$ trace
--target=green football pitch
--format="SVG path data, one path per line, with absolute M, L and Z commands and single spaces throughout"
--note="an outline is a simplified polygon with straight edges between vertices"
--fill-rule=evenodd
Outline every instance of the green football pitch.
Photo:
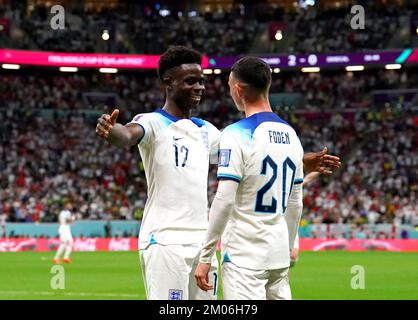
M 44 253 L 23 252 L 19 253 L 0 253 L 0 299 L 99 299 L 103 300 L 114 299 L 145 299 L 145 294 L 137 252 L 77 252 L 72 255 L 73 263 L 63 265 L 65 277 L 65 289 L 51 289 L 51 283 L 57 283 L 57 274 L 53 273 L 52 252 Z M 290 272 L 293 299 L 418 299 L 418 253 L 368 252 L 302 252 L 298 264 Z M 364 271 L 364 289 L 352 289 L 352 282 L 360 284 L 359 274 L 353 266 L 361 266 Z M 223 299 L 220 291 L 219 299 Z

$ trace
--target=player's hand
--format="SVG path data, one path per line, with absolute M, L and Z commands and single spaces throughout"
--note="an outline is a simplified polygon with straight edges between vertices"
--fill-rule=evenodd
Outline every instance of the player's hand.
M 98 120 L 97 123 L 96 130 L 96 134 L 105 139 L 107 139 L 115 124 L 118 116 L 119 114 L 119 109 L 114 109 L 111 115 L 107 114 L 102 114 Z
M 209 279 L 208 275 L 211 267 L 211 263 L 199 263 L 196 269 L 195 273 L 195 277 L 198 287 L 204 291 L 213 290 L 213 286 L 209 284 Z
M 296 263 L 298 260 L 298 256 L 299 250 L 295 248 L 294 247 L 291 251 L 290 258 L 290 267 L 293 267 Z
M 341 167 L 341 162 L 339 157 L 327 154 L 328 150 L 326 146 L 322 151 L 318 152 L 306 153 L 303 158 L 304 168 L 305 174 L 312 172 L 318 172 L 322 174 L 330 175 L 337 169 Z

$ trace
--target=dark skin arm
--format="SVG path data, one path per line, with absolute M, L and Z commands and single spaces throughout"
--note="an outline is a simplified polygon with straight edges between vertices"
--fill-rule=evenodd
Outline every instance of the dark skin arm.
M 134 124 L 129 124 L 124 126 L 115 122 L 117 118 L 119 113 L 119 109 L 115 109 L 111 115 L 107 114 L 102 114 L 97 122 L 96 131 L 97 135 L 106 140 L 111 144 L 118 147 L 122 148 L 131 146 L 137 144 L 144 135 L 144 131 L 142 127 Z
M 341 167 L 341 162 L 339 156 L 328 155 L 326 146 L 321 152 L 315 152 L 305 153 L 303 158 L 304 168 L 304 173 L 307 174 L 311 172 L 318 172 L 322 174 L 329 175 L 333 173 L 337 169 Z

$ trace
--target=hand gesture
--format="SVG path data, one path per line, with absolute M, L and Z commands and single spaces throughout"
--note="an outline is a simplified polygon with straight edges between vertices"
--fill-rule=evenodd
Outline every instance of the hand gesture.
M 317 172 L 328 175 L 332 174 L 336 169 L 340 168 L 341 164 L 340 158 L 338 156 L 328 155 L 327 152 L 328 151 L 327 147 L 323 147 L 325 148 L 320 152 L 306 153 L 303 158 L 305 174 L 312 172 Z
M 96 134 L 105 139 L 107 139 L 115 124 L 118 116 L 119 114 L 119 109 L 114 109 L 111 115 L 107 114 L 102 114 L 98 120 L 97 123 L 96 130 Z

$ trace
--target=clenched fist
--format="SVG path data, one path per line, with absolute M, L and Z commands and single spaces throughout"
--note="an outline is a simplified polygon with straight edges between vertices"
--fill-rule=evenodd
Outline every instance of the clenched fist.
M 102 114 L 98 120 L 97 123 L 96 129 L 96 133 L 101 137 L 105 139 L 107 139 L 115 124 L 119 113 L 119 109 L 114 109 L 111 115 L 107 114 Z

